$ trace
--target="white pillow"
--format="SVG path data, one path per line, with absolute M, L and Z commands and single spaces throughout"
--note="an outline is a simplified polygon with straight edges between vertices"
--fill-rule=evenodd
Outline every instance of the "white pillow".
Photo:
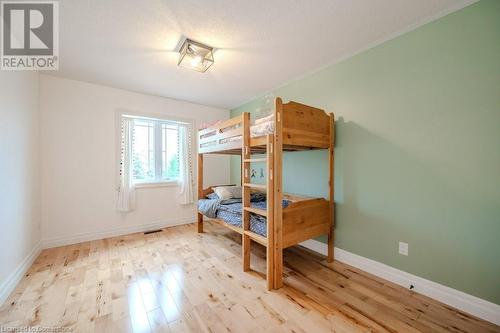
M 220 187 L 216 187 L 213 189 L 220 199 L 225 200 L 235 198 L 241 198 L 242 196 L 242 187 L 240 186 L 218 186 Z
M 255 125 L 262 124 L 270 121 L 274 121 L 274 113 L 271 114 L 265 117 L 261 118 L 255 120 Z

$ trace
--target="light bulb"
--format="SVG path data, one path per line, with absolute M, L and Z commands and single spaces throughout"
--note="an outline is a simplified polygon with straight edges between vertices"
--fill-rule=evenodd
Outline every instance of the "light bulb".
M 191 66 L 195 67 L 199 65 L 199 64 L 202 60 L 202 57 L 199 55 L 198 55 L 194 57 L 191 62 Z

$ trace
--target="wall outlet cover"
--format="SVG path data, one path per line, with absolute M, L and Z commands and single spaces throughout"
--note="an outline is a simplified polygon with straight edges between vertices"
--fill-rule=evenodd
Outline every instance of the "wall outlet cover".
M 403 242 L 399 242 L 399 254 L 401 254 L 407 256 L 408 256 L 408 243 Z

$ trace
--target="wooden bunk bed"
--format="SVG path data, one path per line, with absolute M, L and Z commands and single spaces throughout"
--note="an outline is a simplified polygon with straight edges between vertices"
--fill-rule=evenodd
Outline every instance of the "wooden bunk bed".
M 281 98 L 276 98 L 274 112 L 274 131 L 269 134 L 252 137 L 250 129 L 250 114 L 246 113 L 200 131 L 198 135 L 198 198 L 204 198 L 212 192 L 212 188 L 203 189 L 203 154 L 224 154 L 241 155 L 242 163 L 242 219 L 241 228 L 230 224 L 221 219 L 213 220 L 242 235 L 242 249 L 243 271 L 250 270 L 250 250 L 251 240 L 266 246 L 267 262 L 267 286 L 268 290 L 281 288 L 283 284 L 283 249 L 321 235 L 328 235 L 328 262 L 333 261 L 334 223 L 334 115 L 319 109 L 294 102 L 283 104 Z M 308 198 L 295 195 L 290 195 L 282 193 L 282 159 L 284 151 L 300 151 L 314 149 L 329 149 L 329 198 Z M 267 180 L 266 185 L 254 184 L 250 183 L 250 166 L 252 162 L 266 162 Z M 266 238 L 250 230 L 250 214 L 256 214 L 266 217 Z M 267 195 L 267 210 L 250 207 L 250 191 L 265 191 Z M 198 232 L 203 232 L 203 215 L 198 212 Z M 282 208 L 282 199 L 290 200 L 287 208 Z M 252 158 L 252 154 L 265 154 L 265 158 Z

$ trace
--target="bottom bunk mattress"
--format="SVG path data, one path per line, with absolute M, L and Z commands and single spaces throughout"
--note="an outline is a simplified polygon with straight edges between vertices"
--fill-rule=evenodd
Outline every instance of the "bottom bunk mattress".
M 199 211 L 208 217 L 220 219 L 227 223 L 240 228 L 242 227 L 242 204 L 241 199 L 220 200 L 214 199 L 201 199 L 198 203 Z M 250 213 L 250 231 L 251 231 L 265 237 L 267 236 L 267 225 L 266 218 L 260 215 Z M 267 200 L 251 201 L 251 207 L 266 210 L 267 206 Z M 284 198 L 282 205 L 284 209 L 289 205 L 289 201 Z M 207 206 L 211 207 L 207 210 Z

